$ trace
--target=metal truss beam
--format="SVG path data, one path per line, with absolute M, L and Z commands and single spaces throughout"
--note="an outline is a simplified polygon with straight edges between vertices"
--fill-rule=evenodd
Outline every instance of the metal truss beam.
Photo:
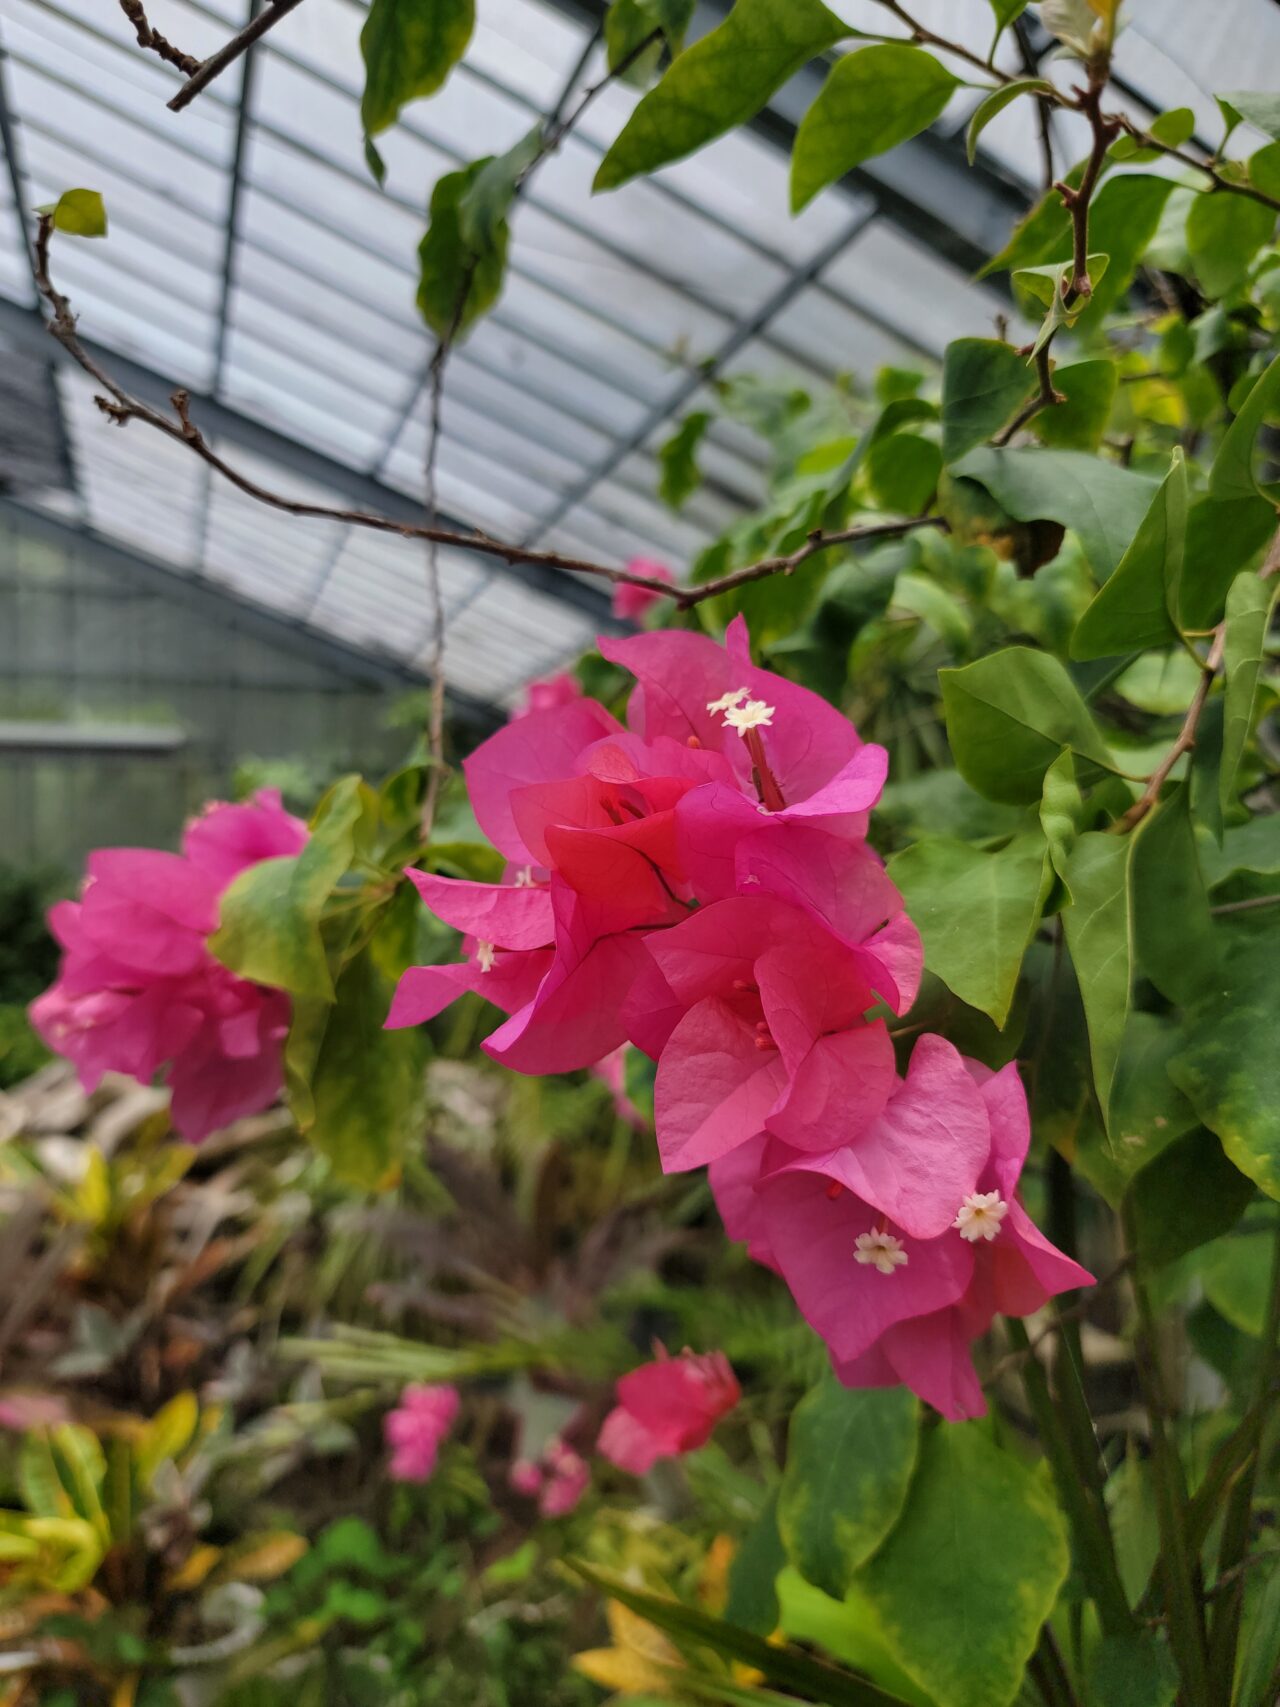
M 377 511 L 397 521 L 418 525 L 423 519 L 422 505 L 403 493 L 240 413 L 218 399 L 192 394 L 191 417 L 211 439 L 227 441 L 278 465 L 281 469 L 333 493 L 337 502 Z M 564 571 L 537 564 L 507 565 L 499 559 L 482 558 L 483 565 L 587 616 L 592 623 L 608 633 L 626 629 L 612 615 L 609 599 L 602 590 Z M 157 406 L 166 407 L 176 382 L 85 338 L 83 346 L 133 394 Z M 47 355 L 53 346 L 39 311 L 0 300 L 0 331 L 25 347 Z M 466 524 L 442 515 L 441 525 L 463 532 L 475 531 Z
M 982 158 L 970 169 L 964 159 L 963 140 L 926 132 L 855 169 L 846 180 L 850 187 L 875 197 L 879 214 L 908 235 L 971 274 L 1003 246 L 1013 223 L 1024 214 L 1029 204 L 1028 186 Z M 827 67 L 815 61 L 792 78 L 748 126 L 789 155 L 798 123 L 813 101 L 825 77 Z M 587 27 L 595 27 L 607 9 L 607 0 L 550 0 L 555 7 Z M 698 36 L 722 21 L 732 0 L 700 0 L 691 34 Z
M 109 539 L 94 530 L 35 509 L 15 499 L 0 495 L 0 521 L 7 521 L 25 533 L 81 553 L 116 578 L 206 611 L 212 619 L 234 622 L 241 629 L 357 682 L 392 688 L 420 688 L 425 678 L 420 671 L 388 654 L 379 655 L 220 586 L 196 574 L 182 572 L 141 551 Z M 495 726 L 506 714 L 487 702 L 450 687 L 448 700 L 460 720 L 483 732 Z

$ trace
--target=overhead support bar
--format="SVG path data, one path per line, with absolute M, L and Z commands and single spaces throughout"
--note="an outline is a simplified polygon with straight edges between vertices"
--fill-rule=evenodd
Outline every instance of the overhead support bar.
M 218 399 L 191 394 L 190 417 L 211 440 L 224 439 L 298 477 L 333 493 L 338 502 L 381 513 L 395 521 L 418 526 L 424 518 L 422 505 L 405 494 L 244 415 Z M 613 617 L 607 593 L 573 574 L 541 564 L 509 564 L 485 555 L 484 564 L 502 576 L 575 609 L 605 632 L 621 632 L 626 627 Z M 175 382 L 82 336 L 83 347 L 132 394 L 157 407 L 167 408 Z M 22 346 L 45 355 L 59 352 L 38 311 L 0 300 L 0 331 Z M 466 524 L 443 514 L 440 525 L 465 533 L 475 531 Z

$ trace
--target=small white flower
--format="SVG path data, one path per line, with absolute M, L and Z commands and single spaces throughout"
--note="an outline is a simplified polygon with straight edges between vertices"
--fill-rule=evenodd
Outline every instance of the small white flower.
M 531 866 L 525 865 L 518 870 L 515 879 L 514 887 L 534 887 L 533 871 Z
M 739 733 L 745 735 L 748 730 L 758 727 L 771 725 L 775 708 L 760 700 L 749 700 L 745 703 L 728 708 L 723 715 L 726 725 L 737 729 Z
M 486 973 L 492 970 L 495 959 L 495 945 L 490 942 L 478 940 L 476 944 L 476 958 L 482 973 Z
M 744 687 L 726 693 L 717 700 L 708 703 L 706 708 L 709 714 L 714 715 L 725 713 L 731 708 L 736 706 L 749 695 L 749 688 Z
M 996 1190 L 984 1193 L 971 1193 L 964 1200 L 952 1225 L 968 1242 L 993 1241 L 1000 1232 L 1002 1223 L 1008 1211 L 1008 1205 Z
M 907 1265 L 909 1261 L 908 1253 L 903 1249 L 901 1240 L 887 1232 L 875 1230 L 858 1235 L 855 1241 L 855 1260 L 861 1265 L 874 1265 L 878 1272 L 885 1275 L 892 1275 L 898 1267 Z

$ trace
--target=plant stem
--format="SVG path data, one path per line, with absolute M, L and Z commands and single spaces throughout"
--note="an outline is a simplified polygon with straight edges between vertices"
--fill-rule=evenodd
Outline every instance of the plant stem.
M 1201 676 L 1179 733 L 1169 751 L 1150 777 L 1141 797 L 1111 826 L 1113 831 L 1123 834 L 1136 827 L 1158 801 L 1161 789 L 1181 756 L 1194 748 L 1199 724 L 1213 681 L 1222 662 L 1225 643 L 1225 624 L 1219 624 L 1215 630 L 1212 645 L 1201 667 Z
M 1257 1411 L 1258 1424 L 1246 1460 L 1228 1498 L 1218 1556 L 1219 1580 L 1223 1585 L 1214 1605 L 1209 1644 L 1210 1670 L 1216 1692 L 1215 1707 L 1230 1707 L 1245 1588 L 1243 1565 L 1249 1546 L 1254 1497 L 1262 1440 L 1272 1400 L 1272 1390 L 1280 1373 L 1280 1239 L 1278 1235 L 1273 1254 L 1270 1294 L 1251 1411 Z
M 1183 1707 L 1212 1707 L 1203 1593 L 1198 1559 L 1190 1546 L 1188 1500 L 1181 1459 L 1167 1429 L 1165 1388 L 1159 1362 L 1155 1317 L 1145 1283 L 1135 1268 L 1131 1281 L 1138 1313 L 1138 1332 L 1135 1363 L 1149 1418 L 1153 1475 L 1161 1546 L 1159 1568 L 1164 1587 L 1170 1646 L 1181 1677 Z M 1125 1233 L 1128 1250 L 1135 1250 L 1131 1212 L 1125 1211 Z
M 1070 1524 L 1080 1567 L 1096 1604 L 1102 1629 L 1108 1634 L 1122 1635 L 1133 1629 L 1133 1620 L 1119 1575 L 1105 1511 L 1100 1515 L 1082 1480 L 1080 1463 L 1066 1433 L 1043 1368 L 1032 1352 L 1025 1324 L 1018 1318 L 1008 1318 L 1006 1325 L 1011 1342 L 1021 1355 L 1021 1372 L 1025 1390 L 1050 1465 L 1058 1493 Z

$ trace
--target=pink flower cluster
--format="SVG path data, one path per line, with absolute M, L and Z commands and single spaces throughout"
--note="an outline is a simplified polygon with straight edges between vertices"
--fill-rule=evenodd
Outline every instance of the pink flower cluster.
M 681 1455 L 705 1445 L 719 1420 L 738 1403 L 741 1389 L 723 1352 L 698 1355 L 687 1350 L 673 1359 L 660 1348 L 658 1358 L 629 1372 L 616 1383 L 617 1404 L 605 1419 L 597 1444 L 598 1450 L 616 1466 L 635 1475 L 645 1474 L 658 1459 Z
M 384 1437 L 391 1450 L 389 1473 L 394 1480 L 416 1483 L 427 1482 L 434 1472 L 440 1447 L 455 1421 L 460 1405 L 460 1395 L 453 1385 L 411 1384 L 402 1391 L 398 1405 L 383 1418 Z
M 509 1483 L 513 1490 L 524 1497 L 536 1500 L 541 1515 L 550 1518 L 565 1516 L 577 1506 L 590 1484 L 591 1471 L 583 1457 L 558 1436 L 554 1436 L 547 1444 L 538 1460 L 524 1458 L 514 1461 L 509 1474 Z
M 50 912 L 49 926 L 64 952 L 57 982 L 31 1005 L 31 1022 L 49 1048 L 73 1061 L 85 1090 L 95 1089 L 106 1071 L 121 1071 L 147 1084 L 166 1065 L 175 1128 L 193 1142 L 239 1117 L 270 1105 L 282 1088 L 281 1050 L 290 1015 L 288 996 L 236 977 L 211 956 L 206 941 L 217 926 L 220 895 L 239 873 L 264 859 L 298 853 L 307 839 L 306 825 L 285 811 L 277 791 L 261 791 L 250 804 L 214 804 L 186 828 L 180 854 L 129 848 L 97 850 L 90 855 L 79 901 L 58 903 Z
M 922 968 L 921 941 L 865 832 L 886 776 L 887 757 L 820 696 L 753 665 L 741 617 L 720 645 L 692 631 L 658 631 L 599 643 L 604 656 L 636 677 L 625 728 L 599 703 L 579 696 L 518 718 L 483 744 L 464 765 L 476 819 L 509 863 L 503 882 L 491 885 L 410 872 L 428 908 L 464 933 L 464 961 L 408 970 L 386 1023 L 403 1027 L 432 1018 L 464 991 L 480 992 L 509 1016 L 484 1046 L 495 1060 L 524 1073 L 551 1073 L 593 1067 L 627 1040 L 654 1059 L 656 1140 L 667 1172 L 707 1165 L 728 1231 L 783 1277 L 849 1385 L 907 1384 L 950 1418 L 982 1412 L 969 1346 L 999 1312 L 1022 1315 L 1089 1277 L 1042 1239 L 1015 1197 L 1029 1137 L 1025 1097 L 1014 1066 L 994 1076 L 937 1036 L 922 1036 L 902 1077 L 887 1022 L 913 1005 Z

